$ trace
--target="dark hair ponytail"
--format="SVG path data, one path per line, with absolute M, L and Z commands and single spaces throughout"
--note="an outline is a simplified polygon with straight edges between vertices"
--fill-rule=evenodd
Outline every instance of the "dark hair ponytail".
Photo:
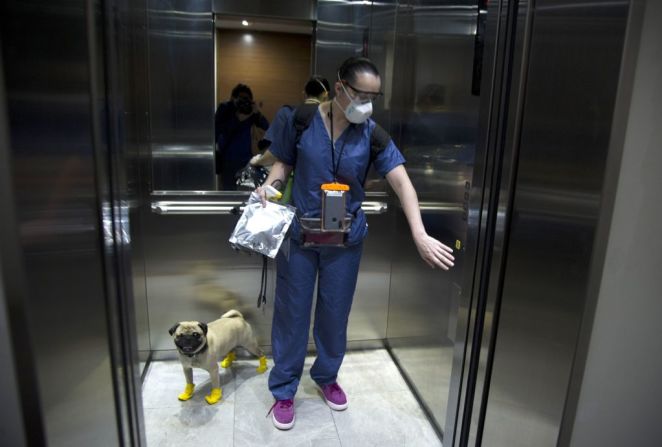
M 306 96 L 311 97 L 318 97 L 324 93 L 330 91 L 330 86 L 328 80 L 321 76 L 315 75 L 310 78 L 306 84 L 304 89 Z
M 374 63 L 369 59 L 364 57 L 350 57 L 344 61 L 338 70 L 338 75 L 339 79 L 349 82 L 351 84 L 356 82 L 357 74 L 364 73 L 368 73 L 375 76 L 379 76 L 378 70 Z

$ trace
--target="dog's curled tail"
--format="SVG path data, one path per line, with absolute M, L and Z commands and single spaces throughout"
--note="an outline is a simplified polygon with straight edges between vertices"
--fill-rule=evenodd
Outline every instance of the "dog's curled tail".
M 221 316 L 221 318 L 229 318 L 238 317 L 243 318 L 243 315 L 237 310 L 230 310 Z

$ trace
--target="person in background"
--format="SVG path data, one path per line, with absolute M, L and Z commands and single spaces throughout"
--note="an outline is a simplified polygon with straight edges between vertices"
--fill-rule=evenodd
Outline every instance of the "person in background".
M 330 85 L 327 79 L 321 76 L 313 75 L 307 82 L 304 88 L 304 100 L 303 104 L 320 104 L 328 100 L 329 96 Z M 288 118 L 294 113 L 295 108 L 289 105 L 283 105 L 277 112 L 273 122 L 269 127 L 263 139 L 267 141 L 270 146 L 275 141 L 282 131 L 287 122 Z M 251 165 L 265 167 L 273 165 L 276 159 L 268 149 L 262 154 L 255 155 L 250 161 Z
M 219 104 L 215 114 L 216 173 L 221 176 L 222 190 L 236 190 L 235 174 L 247 164 L 256 151 L 256 140 L 261 139 L 257 135 L 268 128 L 269 124 L 253 100 L 253 93 L 247 85 L 239 84 L 233 88 L 230 100 Z
M 320 104 L 306 129 L 297 137 L 292 115 L 269 149 L 276 159 L 265 184 L 284 183 L 294 166 L 297 171 L 293 181 L 292 202 L 300 217 L 321 217 L 322 186 L 332 183 L 347 188 L 346 213 L 352 216 L 352 222 L 343 247 L 317 245 L 305 248 L 301 242 L 306 235 L 296 218 L 291 227 L 289 257 L 282 252 L 277 255 L 277 277 L 272 328 L 272 344 L 274 364 L 269 377 L 269 389 L 275 399 L 272 409 L 272 422 L 278 429 L 290 429 L 295 423 L 294 399 L 303 370 L 306 354 L 314 288 L 317 279 L 318 290 L 313 334 L 318 354 L 310 370 L 312 378 L 320 388 L 325 401 L 331 409 L 338 411 L 348 408 L 347 396 L 336 380 L 345 354 L 347 339 L 347 324 L 357 280 L 364 238 L 367 234 L 367 222 L 362 207 L 365 179 L 371 162 L 379 174 L 384 176 L 399 198 L 420 256 L 432 268 L 450 269 L 453 265 L 452 249 L 428 235 L 422 221 L 417 195 L 404 167 L 404 158 L 387 133 L 371 120 L 372 102 L 380 96 L 381 79 L 377 68 L 368 58 L 352 57 L 344 62 L 337 72 L 334 99 Z M 256 191 L 266 207 L 266 190 L 260 186 Z
M 296 108 L 288 105 L 285 105 L 277 111 L 275 119 L 265 134 L 264 139 L 268 145 L 264 153 L 256 155 L 249 161 L 251 165 L 257 167 L 263 167 L 268 169 L 275 163 L 276 159 L 268 148 L 275 141 L 277 141 L 291 116 L 295 113 Z M 327 79 L 321 76 L 313 75 L 307 82 L 304 87 L 304 103 L 298 107 L 312 107 L 327 101 L 329 97 L 330 85 Z M 288 178 L 281 203 L 290 203 L 293 178 L 293 171 Z

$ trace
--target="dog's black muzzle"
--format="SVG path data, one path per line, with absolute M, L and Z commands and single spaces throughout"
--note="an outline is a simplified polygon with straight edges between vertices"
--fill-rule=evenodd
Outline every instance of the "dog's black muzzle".
M 193 356 L 200 353 L 204 352 L 207 348 L 206 341 L 202 340 L 198 337 L 190 336 L 184 336 L 176 337 L 175 343 L 180 353 L 189 356 Z

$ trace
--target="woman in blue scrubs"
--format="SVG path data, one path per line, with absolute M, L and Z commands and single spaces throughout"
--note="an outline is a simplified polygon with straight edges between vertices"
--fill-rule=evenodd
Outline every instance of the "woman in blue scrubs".
M 377 68 L 369 59 L 354 57 L 345 61 L 338 71 L 334 99 L 321 104 L 305 130 L 297 137 L 293 115 L 280 136 L 269 148 L 277 159 L 265 184 L 283 184 L 296 166 L 291 199 L 299 217 L 320 217 L 322 201 L 321 185 L 336 182 L 350 186 L 346 211 L 354 217 L 344 247 L 321 246 L 304 248 L 300 243 L 302 230 L 297 221 L 293 224 L 289 257 L 280 252 L 277 258 L 277 278 L 272 329 L 272 341 L 274 364 L 269 377 L 269 388 L 276 400 L 272 409 L 273 424 L 280 429 L 290 429 L 294 424 L 294 397 L 302 374 L 306 352 L 314 287 L 317 278 L 318 290 L 313 333 L 318 355 L 309 373 L 320 388 L 327 404 L 334 410 L 345 410 L 348 405 L 347 397 L 336 380 L 346 349 L 348 319 L 357 280 L 364 237 L 368 234 L 366 219 L 361 206 L 365 196 L 363 185 L 371 162 L 379 174 L 385 177 L 400 199 L 416 246 L 422 259 L 433 268 L 447 269 L 453 266 L 452 249 L 427 234 L 421 219 L 417 195 L 403 165 L 405 159 L 388 136 L 377 152 L 372 136 L 377 124 L 369 118 L 372 112 L 372 101 L 380 95 L 381 80 Z M 266 205 L 265 190 L 258 188 L 257 192 Z

